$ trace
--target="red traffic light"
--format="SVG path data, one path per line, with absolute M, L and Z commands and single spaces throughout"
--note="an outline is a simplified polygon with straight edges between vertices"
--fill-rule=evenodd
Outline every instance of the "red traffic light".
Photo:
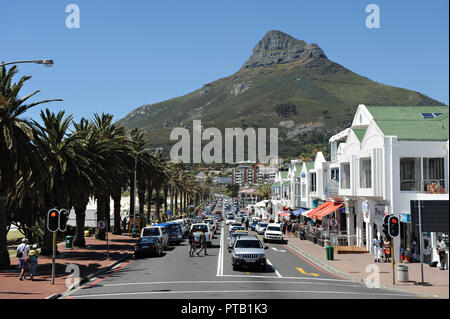
M 54 212 L 53 212 L 49 215 L 52 217 L 56 217 L 56 213 Z
M 395 218 L 392 218 L 391 221 L 394 225 L 395 224 L 399 221 Z

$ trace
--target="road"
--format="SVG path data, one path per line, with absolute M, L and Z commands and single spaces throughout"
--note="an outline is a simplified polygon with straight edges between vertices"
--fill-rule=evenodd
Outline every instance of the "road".
M 386 299 L 417 298 L 416 295 L 393 291 L 366 287 L 364 284 L 353 282 L 339 277 L 322 269 L 296 252 L 287 244 L 269 243 L 266 252 L 269 265 L 265 271 L 259 271 L 248 269 L 233 271 L 231 264 L 231 255 L 226 248 L 229 227 L 223 225 L 214 239 L 212 248 L 208 248 L 208 255 L 189 257 L 187 241 L 176 247 L 172 247 L 161 257 L 151 257 L 140 259 L 133 258 L 119 265 L 110 272 L 85 284 L 72 291 L 63 298 L 70 299 L 111 299 L 115 298 L 126 299 L 231 299 L 341 299 Z

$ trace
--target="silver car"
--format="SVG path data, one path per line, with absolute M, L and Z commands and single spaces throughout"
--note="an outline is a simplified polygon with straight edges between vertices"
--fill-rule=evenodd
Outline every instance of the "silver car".
M 266 269 L 266 260 L 265 249 L 268 249 L 268 246 L 264 247 L 260 240 L 256 237 L 243 237 L 235 240 L 234 248 L 232 254 L 232 262 L 233 270 L 237 270 L 240 266 L 252 266 L 264 270 Z

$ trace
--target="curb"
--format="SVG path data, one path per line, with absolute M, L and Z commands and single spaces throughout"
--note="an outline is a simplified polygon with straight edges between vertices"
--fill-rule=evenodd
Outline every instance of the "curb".
M 130 253 L 123 257 L 118 260 L 99 270 L 98 271 L 83 278 L 79 281 L 71 285 L 65 292 L 61 293 L 54 294 L 47 297 L 44 299 L 57 299 L 64 296 L 76 288 L 77 288 L 82 285 L 94 278 L 102 275 L 110 270 L 117 265 L 123 262 L 133 256 L 133 255 L 134 254 Z
M 303 250 L 295 245 L 289 243 L 288 246 L 302 255 L 315 263 L 320 265 L 324 269 L 357 283 L 365 284 L 366 279 L 362 277 L 357 276 L 353 276 L 343 272 L 329 265 L 323 261 L 307 253 Z M 401 289 L 386 284 L 378 283 L 380 289 L 384 289 L 399 292 L 414 294 L 423 297 L 438 299 L 448 299 L 448 297 L 436 295 L 434 295 L 418 292 Z

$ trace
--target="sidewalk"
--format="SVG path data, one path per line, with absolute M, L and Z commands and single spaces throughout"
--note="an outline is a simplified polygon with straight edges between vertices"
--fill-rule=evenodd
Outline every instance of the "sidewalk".
M 82 279 L 97 272 L 104 270 L 110 265 L 126 258 L 129 254 L 133 253 L 136 240 L 129 236 L 119 235 L 113 235 L 109 232 L 109 260 L 106 260 L 106 241 L 96 240 L 94 236 L 85 238 L 87 247 L 83 248 L 65 249 L 65 242 L 58 244 L 58 250 L 60 254 L 56 256 L 55 269 L 55 284 L 52 286 L 52 261 L 51 257 L 43 256 L 39 256 L 38 262 L 37 273 L 32 281 L 28 279 L 21 281 L 18 279 L 19 271 L 15 269 L 9 270 L 0 270 L 0 299 L 44 299 L 52 295 L 65 292 L 68 288 L 66 284 L 66 279 L 70 276 L 70 280 L 74 276 L 73 271 L 66 273 L 66 266 L 73 264 L 78 265 L 80 270 L 79 279 L 75 281 L 73 278 L 69 283 L 69 286 Z M 11 257 L 11 265 L 16 268 L 18 262 L 16 257 Z M 30 273 L 26 270 L 26 276 Z
M 366 267 L 371 264 L 379 266 L 380 272 L 380 283 L 384 288 L 400 290 L 443 298 L 449 298 L 449 274 L 448 270 L 439 270 L 439 268 L 433 268 L 426 264 L 423 265 L 424 277 L 424 282 L 431 284 L 431 286 L 427 286 L 415 285 L 415 282 L 421 283 L 421 263 L 402 263 L 408 267 L 409 275 L 409 282 L 398 282 L 396 273 L 395 272 L 396 280 L 395 285 L 392 284 L 392 263 L 374 263 L 373 256 L 368 253 L 360 254 L 334 254 L 334 260 L 326 260 L 326 255 L 325 248 L 306 240 L 301 240 L 297 237 L 295 238 L 288 238 L 288 246 L 319 264 L 323 267 L 335 272 L 339 275 L 352 280 L 362 282 L 370 275 L 370 272 L 366 272 Z

